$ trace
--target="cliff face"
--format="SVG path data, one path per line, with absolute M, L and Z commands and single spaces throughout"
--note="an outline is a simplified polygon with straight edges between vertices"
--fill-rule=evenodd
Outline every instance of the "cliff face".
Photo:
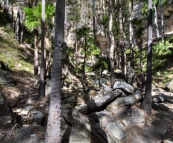
M 161 21 L 161 14 L 163 11 L 163 20 L 164 34 L 167 35 L 173 34 L 173 4 L 171 1 L 168 5 L 164 6 L 163 6 L 162 10 L 160 6 L 157 8 L 155 9 L 153 6 L 153 38 L 156 38 L 156 25 L 158 28 L 158 32 L 160 37 L 162 28 Z M 136 0 L 135 2 L 134 0 L 133 11 L 133 15 L 132 13 L 133 18 L 135 18 L 139 19 L 143 18 L 140 12 L 143 5 L 143 2 L 140 2 Z M 143 34 L 142 38 L 143 36 L 144 42 L 147 38 L 147 19 L 145 20 L 143 20 L 141 27 L 145 28 L 144 29 Z M 155 12 L 154 10 L 156 10 L 156 14 Z

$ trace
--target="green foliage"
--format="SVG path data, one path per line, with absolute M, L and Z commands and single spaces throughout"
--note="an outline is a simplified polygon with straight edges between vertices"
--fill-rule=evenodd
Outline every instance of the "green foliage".
M 85 42 L 87 43 L 82 42 L 82 47 L 86 46 L 87 47 L 86 52 L 87 57 L 90 58 L 90 56 L 95 55 L 99 55 L 100 51 L 98 47 L 96 46 L 94 37 L 93 37 L 91 32 L 92 32 L 90 28 L 85 26 L 81 27 L 81 28 L 77 30 L 77 39 L 79 40 L 83 38 L 87 39 L 86 40 Z M 83 55 L 85 51 L 84 51 L 85 49 L 83 47 L 81 55 L 82 53 Z
M 92 68 L 93 71 L 100 72 L 104 70 L 107 70 L 108 68 L 108 63 L 106 58 L 98 58 L 98 60 L 94 66 Z
M 134 18 L 131 22 L 132 22 L 132 24 L 139 27 L 142 26 L 143 19 Z
M 148 13 L 148 3 L 147 2 L 143 2 L 143 5 L 140 11 L 143 16 L 146 17 L 147 17 Z
M 170 40 L 165 40 L 165 42 L 163 45 L 162 41 L 160 41 L 156 44 L 153 46 L 153 49 L 156 54 L 160 56 L 162 55 L 166 55 L 171 53 L 171 50 L 170 52 L 169 47 L 173 47 L 173 44 L 168 41 Z
M 88 38 L 91 36 L 91 31 L 89 27 L 84 26 L 80 28 L 79 28 L 76 33 L 77 35 L 77 39 L 80 40 L 80 39 L 85 37 Z
M 102 24 L 104 26 L 108 26 L 109 22 L 109 17 L 107 16 L 102 16 L 104 17 L 100 20 L 100 24 Z
M 148 4 L 145 0 L 145 2 L 143 2 L 143 6 L 140 11 L 143 16 L 146 17 L 148 16 Z M 153 0 L 152 3 L 153 1 L 153 5 L 155 5 L 157 7 L 161 6 L 160 5 L 160 1 L 162 1 L 162 6 L 168 5 L 169 4 L 169 0 Z M 153 8 L 153 10 L 154 10 L 154 9 Z
M 24 9 L 26 17 L 25 18 L 24 24 L 28 30 L 28 31 L 32 32 L 35 28 L 36 29 L 41 26 L 41 19 L 42 5 L 40 1 L 38 4 L 38 5 L 31 8 L 25 7 Z M 51 20 L 51 19 L 54 15 L 55 11 L 55 6 L 53 5 L 46 4 L 45 7 L 45 24 L 48 25 L 50 24 Z

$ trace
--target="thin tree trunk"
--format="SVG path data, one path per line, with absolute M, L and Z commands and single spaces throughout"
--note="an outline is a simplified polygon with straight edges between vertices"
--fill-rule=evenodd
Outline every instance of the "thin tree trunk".
M 155 21 L 154 19 L 155 23 L 155 30 L 156 38 L 160 37 L 159 36 L 159 32 L 157 20 L 157 9 L 155 5 L 154 7 L 154 9 L 155 13 L 154 11 L 155 17 Z
M 87 42 L 86 36 L 84 42 L 85 42 L 84 49 L 84 61 L 82 67 L 82 82 L 83 92 L 85 92 L 85 83 L 84 85 L 85 77 L 85 69 L 87 54 L 86 56 L 87 45 L 86 41 Z
M 20 10 L 18 9 L 16 23 L 16 33 L 18 42 L 20 45 L 20 32 L 21 28 L 20 17 Z
M 143 71 L 142 66 L 143 66 L 142 59 L 142 45 L 143 41 L 141 37 L 140 40 L 139 46 L 140 52 L 140 70 L 142 75 Z
M 45 57 L 45 49 L 44 45 L 45 37 L 45 0 L 42 0 L 42 12 L 41 27 L 41 59 L 40 74 L 40 81 L 39 92 L 39 96 L 40 100 L 42 98 L 44 98 L 45 94 L 45 62 L 46 64 Z
M 120 43 L 121 53 L 121 67 L 122 73 L 124 74 L 125 80 L 126 78 L 126 72 L 127 74 L 126 65 L 126 60 L 125 45 L 124 41 L 125 37 L 125 34 L 123 28 L 123 16 L 122 5 L 121 0 L 120 0 L 121 8 L 120 6 L 119 15 L 119 22 L 120 32 L 122 36 L 121 39 Z
M 163 11 L 162 0 L 160 0 L 160 4 L 161 14 L 161 29 L 162 33 L 161 31 L 162 35 L 162 42 L 164 45 L 164 22 Z
M 55 29 L 55 37 L 54 41 L 55 41 L 54 49 L 53 64 L 52 69 L 51 88 L 50 100 L 49 111 L 47 126 L 45 143 L 61 143 L 61 119 L 61 86 L 62 68 L 62 53 L 63 49 L 64 31 L 64 26 L 65 8 L 65 0 L 56 0 L 56 4 Z
M 142 104 L 143 109 L 147 112 L 148 116 L 149 115 L 152 113 L 151 110 L 152 106 L 151 108 L 152 98 L 151 94 L 152 86 L 152 0 L 148 0 L 148 46 L 147 61 L 147 73 L 146 77 L 147 77 L 146 81 L 145 96 L 143 101 Z
M 136 42 L 140 52 L 140 69 L 141 75 L 143 71 L 142 70 L 142 64 L 143 66 L 142 61 L 142 45 L 143 41 L 141 35 L 140 37 L 136 39 Z
M 134 31 L 131 20 L 132 20 L 132 16 L 133 4 L 133 0 L 129 3 L 130 20 L 129 26 L 129 30 L 130 38 L 129 36 L 130 44 L 130 52 L 131 62 L 131 66 L 134 70 L 134 56 L 133 43 L 133 35 L 134 35 L 133 31 Z
M 110 5 L 109 12 L 109 33 L 110 43 L 109 54 L 110 68 L 111 72 L 110 77 L 111 86 L 113 89 L 114 81 L 115 83 L 114 68 L 114 55 L 115 41 L 113 32 L 112 27 L 113 29 L 113 13 L 112 0 L 109 0 L 109 7 Z
M 24 27 L 22 23 L 23 23 L 25 16 L 25 14 L 20 11 L 21 15 L 20 13 L 21 19 L 21 23 L 20 21 L 21 25 L 20 38 L 20 42 L 22 45 L 23 42 L 23 37 L 24 39 L 23 34 L 24 30 L 23 32 L 24 28 Z
M 38 34 L 37 30 L 34 30 L 34 36 L 35 34 L 34 39 L 34 74 L 37 75 L 38 75 L 38 44 L 37 46 L 38 40 Z
M 96 0 L 93 0 L 92 12 L 93 16 L 93 33 L 95 40 L 96 38 L 96 25 L 95 22 L 96 24 L 95 15 L 95 4 Z

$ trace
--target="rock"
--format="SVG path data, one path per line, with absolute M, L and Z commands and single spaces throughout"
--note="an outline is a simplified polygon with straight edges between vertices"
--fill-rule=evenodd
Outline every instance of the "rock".
M 135 77 L 135 72 L 133 68 L 129 66 L 127 68 L 127 83 L 132 85 L 133 81 Z
M 48 97 L 49 99 L 51 92 L 51 82 L 50 81 L 46 84 L 45 89 L 45 97 Z
M 117 89 L 121 89 L 125 94 L 130 94 L 134 92 L 134 87 L 133 86 L 129 84 L 124 81 L 118 81 L 114 83 L 113 90 Z
M 69 126 L 64 132 L 62 135 L 62 139 L 61 143 L 90 143 L 87 139 L 82 133 L 81 135 L 81 132 L 77 130 L 76 129 Z
M 91 101 L 86 104 L 79 106 L 77 106 L 74 108 L 82 113 L 87 114 L 85 113 L 90 113 L 100 109 L 105 106 L 109 103 L 114 100 L 118 97 L 122 95 L 121 94 L 120 92 L 110 92 L 104 95 L 102 95 L 97 98 L 95 98 Z
M 40 75 L 36 75 L 38 76 L 35 76 L 34 81 L 34 87 L 38 86 L 39 85 Z
M 21 128 L 17 130 L 17 133 L 15 139 L 10 143 L 44 143 L 45 131 L 45 129 L 41 126 L 36 125 L 32 125 L 30 126 Z
M 103 128 L 107 135 L 107 136 L 111 136 L 110 137 L 114 142 L 119 143 L 120 141 L 123 137 L 125 133 L 124 130 L 125 132 L 125 126 L 118 120 L 109 112 L 105 111 L 100 111 L 102 112 L 96 112 L 89 115 L 89 117 L 93 119 L 95 121 L 97 121 L 98 120 L 100 127 Z
M 111 87 L 106 85 L 104 85 L 100 90 L 98 93 L 98 97 L 100 95 L 102 95 L 113 91 Z
M 94 80 L 93 85 L 94 88 L 98 89 L 103 86 L 106 85 L 107 85 L 107 80 L 104 78 L 98 78 Z
M 31 95 L 29 94 L 35 94 L 36 93 L 36 89 L 32 88 L 29 88 L 27 92 L 27 94 Z
M 127 110 L 126 109 L 126 113 L 125 111 L 120 118 L 122 119 L 122 123 L 126 126 L 132 126 L 140 124 L 144 124 L 145 122 L 145 114 L 143 110 L 136 108 L 132 108 Z
M 167 98 L 165 95 L 156 95 L 158 96 L 154 96 L 152 99 L 153 104 L 154 103 L 158 103 L 167 102 L 168 99 Z
M 10 77 L 6 77 L 2 75 L 0 75 L 1 76 L 0 79 L 0 83 L 5 86 L 10 87 L 12 87 L 16 85 L 16 82 Z
M 90 90 L 88 94 L 88 95 L 91 101 L 92 100 L 94 100 L 92 99 L 98 95 L 98 92 L 95 90 Z
M 74 120 L 73 127 L 86 137 L 89 142 L 98 143 L 108 143 L 108 139 L 107 136 L 103 130 L 98 126 L 93 123 L 94 122 L 90 120 L 85 116 L 76 110 L 73 110 L 72 112 L 73 122 Z
M 34 109 L 34 106 L 27 106 L 26 109 L 28 111 L 30 111 Z
M 10 69 L 9 69 L 7 64 L 0 60 L 0 68 L 1 70 L 10 71 Z
M 173 92 L 173 79 L 167 83 L 166 84 L 165 86 L 166 90 Z
M 144 111 L 138 108 L 134 107 L 135 108 L 122 108 L 124 109 L 118 108 L 120 111 L 117 112 L 116 110 L 111 110 L 112 114 L 117 118 L 120 119 L 125 126 L 129 126 L 140 125 L 140 126 L 144 124 L 146 120 L 145 118 L 145 114 Z
M 41 125 L 45 116 L 44 117 L 44 113 L 43 115 L 40 111 L 34 111 L 30 112 L 33 114 L 33 122 L 36 124 Z
M 67 98 L 66 97 L 66 102 L 69 103 L 76 103 L 77 101 L 75 96 L 71 96 Z
M 117 98 L 117 99 L 110 104 L 108 105 L 106 109 L 111 111 L 112 110 L 117 109 L 119 107 L 130 105 L 135 104 L 133 103 L 137 102 L 142 99 L 142 96 L 140 91 L 136 91 L 132 96 L 122 97 Z
M 77 106 L 84 105 L 85 104 L 85 100 L 81 97 L 77 97 Z

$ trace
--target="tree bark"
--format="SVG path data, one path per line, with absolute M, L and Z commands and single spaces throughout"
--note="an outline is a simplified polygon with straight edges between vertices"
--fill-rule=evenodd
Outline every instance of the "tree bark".
M 41 59 L 40 74 L 40 79 L 39 94 L 39 98 L 41 98 L 39 99 L 44 98 L 45 94 L 45 63 L 46 65 L 45 57 L 45 49 L 44 45 L 45 37 L 45 0 L 42 0 L 42 12 L 41 27 Z
M 45 142 L 48 143 L 61 143 L 61 137 L 60 133 L 61 129 L 60 130 L 61 122 L 61 86 L 62 68 L 62 53 L 63 47 L 64 33 L 65 7 L 65 0 L 56 0 L 56 4 L 55 29 L 55 37 L 54 41 L 55 41 L 54 49 L 53 62 L 52 69 L 51 88 L 50 100 L 49 111 L 47 127 L 46 133 L 47 131 Z
M 152 98 L 151 94 L 152 84 L 152 0 L 148 0 L 148 46 L 147 61 L 147 73 L 146 77 L 147 77 L 146 81 L 145 96 L 143 101 L 142 104 L 143 109 L 145 110 L 148 115 L 150 115 L 152 113 L 151 110 L 152 106 L 151 108 Z
M 160 0 L 160 4 L 161 14 L 161 28 L 162 26 L 161 30 L 162 32 L 161 31 L 162 35 L 162 42 L 164 45 L 164 22 L 163 11 L 162 0 Z
M 112 0 L 109 0 L 109 7 L 110 5 L 109 12 L 109 35 L 110 43 L 109 54 L 110 68 L 111 72 L 110 77 L 111 87 L 113 87 L 115 81 L 114 72 L 114 55 L 115 41 L 113 31 L 112 29 L 113 25 L 113 13 Z
M 133 0 L 130 2 L 129 3 L 130 20 L 129 27 L 129 32 L 130 36 L 129 34 L 130 46 L 130 52 L 131 62 L 131 66 L 134 70 L 134 57 L 133 44 L 133 39 L 134 31 L 131 20 L 132 20 L 132 16 L 133 6 Z
M 159 32 L 157 20 L 157 9 L 155 5 L 154 7 L 154 11 L 155 19 L 154 17 L 155 21 L 154 19 L 155 25 L 155 33 L 157 39 L 159 36 Z
M 37 75 L 38 75 L 38 34 L 37 30 L 34 30 L 34 36 L 35 34 L 34 39 L 34 74 Z

